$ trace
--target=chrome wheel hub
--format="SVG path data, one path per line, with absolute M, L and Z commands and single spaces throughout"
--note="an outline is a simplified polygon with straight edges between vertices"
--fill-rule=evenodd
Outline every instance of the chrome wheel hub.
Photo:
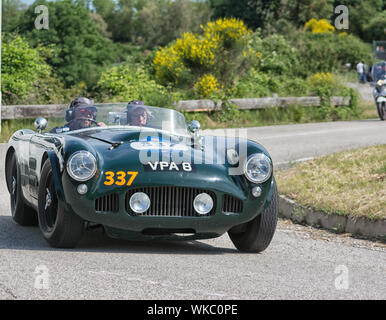
M 52 197 L 50 192 L 48 188 L 46 188 L 46 193 L 47 191 L 46 195 L 45 210 L 47 210 L 51 205 L 52 201 Z

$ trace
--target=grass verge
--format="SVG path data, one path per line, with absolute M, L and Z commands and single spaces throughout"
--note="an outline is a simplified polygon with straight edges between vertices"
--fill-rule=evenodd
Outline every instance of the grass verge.
M 370 219 L 386 219 L 386 144 L 357 150 L 341 152 L 296 165 L 288 170 L 279 170 L 276 174 L 279 192 L 305 206 L 311 207 L 329 214 L 350 215 L 357 217 L 366 217 Z

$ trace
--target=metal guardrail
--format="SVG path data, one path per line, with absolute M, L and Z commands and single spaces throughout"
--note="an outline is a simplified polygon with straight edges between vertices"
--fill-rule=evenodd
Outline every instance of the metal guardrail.
M 251 109 L 258 109 L 278 107 L 301 106 L 320 106 L 321 102 L 320 97 L 314 96 L 308 97 L 274 97 L 243 99 L 230 99 L 229 101 L 234 104 L 240 109 L 248 110 Z M 17 119 L 42 117 L 51 118 L 62 118 L 68 106 L 67 104 L 53 104 L 49 105 L 2 105 L 1 110 L 1 119 Z M 188 112 L 211 111 L 221 110 L 221 102 L 216 102 L 212 100 L 184 100 L 175 104 L 176 109 L 180 111 L 183 110 Z M 336 106 L 348 106 L 350 102 L 350 97 L 345 97 L 335 96 L 331 98 L 331 105 Z M 109 105 L 107 102 L 105 105 Z

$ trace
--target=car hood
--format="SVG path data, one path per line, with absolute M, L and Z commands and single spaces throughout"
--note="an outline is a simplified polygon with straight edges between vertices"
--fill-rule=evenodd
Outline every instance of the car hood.
M 173 186 L 184 186 L 200 188 L 206 188 L 232 194 L 240 198 L 246 198 L 245 191 L 240 186 L 239 176 L 231 175 L 229 169 L 231 168 L 226 159 L 226 150 L 230 147 L 237 149 L 241 143 L 245 143 L 245 148 L 250 149 L 247 140 L 237 140 L 229 144 L 226 137 L 205 136 L 199 146 L 194 146 L 192 140 L 161 133 L 156 131 L 148 132 L 109 130 L 98 130 L 70 134 L 73 140 L 81 140 L 85 147 L 97 157 L 100 175 L 96 187 L 99 191 L 106 188 L 104 184 L 106 172 L 134 172 L 138 173 L 131 187 L 156 186 L 166 185 Z M 266 153 L 262 146 L 259 151 Z

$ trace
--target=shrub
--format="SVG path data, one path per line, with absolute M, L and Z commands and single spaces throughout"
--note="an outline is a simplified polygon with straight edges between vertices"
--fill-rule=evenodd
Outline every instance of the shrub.
M 205 74 L 195 85 L 194 88 L 198 95 L 205 98 L 219 93 L 220 86 L 217 80 L 213 75 L 209 74 Z
M 2 69 L 1 73 L 2 79 L 2 99 L 5 104 L 18 104 L 59 103 L 64 102 L 67 93 L 63 86 L 53 73 L 52 68 L 47 64 L 45 59 L 53 54 L 52 49 L 40 47 L 34 49 L 29 47 L 28 43 L 24 39 L 19 36 L 8 36 L 2 47 Z
M 201 27 L 203 31 L 203 35 L 190 33 L 186 33 L 168 47 L 159 49 L 155 56 L 154 63 L 156 79 L 163 84 L 170 84 L 174 87 L 192 87 L 196 83 L 206 74 L 212 74 L 217 80 L 221 87 L 229 87 L 233 84 L 238 75 L 242 74 L 246 68 L 249 50 L 245 50 L 247 45 L 247 40 L 250 32 L 241 20 L 233 19 L 220 19 Z
M 163 106 L 170 104 L 171 102 L 166 88 L 156 83 L 144 69 L 141 65 L 134 65 L 126 64 L 119 66 L 115 66 L 102 73 L 101 77 L 97 84 L 97 90 L 99 95 L 99 99 L 112 102 L 124 102 L 137 99 L 144 100 L 148 105 Z

